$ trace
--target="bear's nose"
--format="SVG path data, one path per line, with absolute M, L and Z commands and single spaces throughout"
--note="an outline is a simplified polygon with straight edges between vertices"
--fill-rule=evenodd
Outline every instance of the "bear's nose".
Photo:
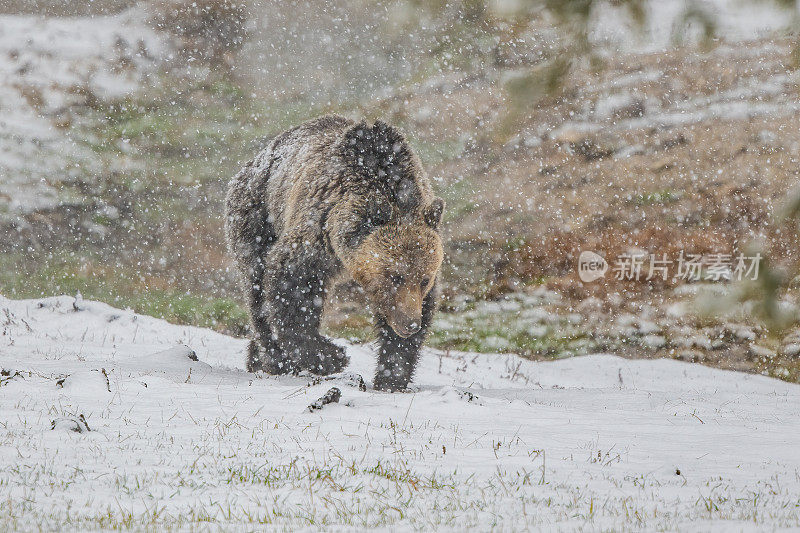
M 410 336 L 416 333 L 421 329 L 421 324 L 417 321 L 413 321 L 411 322 L 406 324 L 404 328 L 406 334 Z

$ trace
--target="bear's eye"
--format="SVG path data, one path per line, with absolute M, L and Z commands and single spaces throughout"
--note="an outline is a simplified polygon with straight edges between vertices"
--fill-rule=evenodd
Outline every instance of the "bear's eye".
M 404 279 L 402 275 L 396 274 L 394 274 L 390 276 L 390 278 L 391 282 L 394 287 L 399 287 L 403 285 Z
M 420 283 L 420 289 L 424 291 L 428 286 L 430 282 L 430 277 L 424 277 Z

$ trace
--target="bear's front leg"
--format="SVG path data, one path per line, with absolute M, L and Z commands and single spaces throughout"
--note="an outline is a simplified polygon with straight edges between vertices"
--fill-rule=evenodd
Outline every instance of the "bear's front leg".
M 377 323 L 379 342 L 377 370 L 374 381 L 374 388 L 378 390 L 393 391 L 406 390 L 415 370 L 421 348 L 428 331 L 436 304 L 436 291 L 435 286 L 426 296 L 423 302 L 421 327 L 418 332 L 406 338 L 397 335 L 384 318 L 378 317 Z
M 322 263 L 313 256 L 304 255 L 296 246 L 287 245 L 273 248 L 264 281 L 265 295 L 263 306 L 274 338 L 291 368 L 299 370 L 304 369 L 323 375 L 339 372 L 345 368 L 349 361 L 344 349 L 336 345 L 319 333 L 324 297 L 324 281 L 327 274 Z

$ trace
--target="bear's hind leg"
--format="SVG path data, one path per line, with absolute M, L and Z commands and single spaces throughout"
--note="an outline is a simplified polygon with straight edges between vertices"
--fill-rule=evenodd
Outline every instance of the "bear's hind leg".
M 260 370 L 273 375 L 295 373 L 300 370 L 297 364 L 283 352 L 273 334 L 268 321 L 264 314 L 262 288 L 257 284 L 251 282 L 251 288 L 248 293 L 251 318 L 251 322 L 257 341 L 251 341 L 248 350 L 246 365 L 248 371 L 253 372 Z M 263 268 L 259 272 L 263 277 Z
M 251 340 L 248 344 L 248 348 L 246 362 L 246 370 L 249 372 L 256 372 L 264 370 L 264 362 L 262 356 L 260 347 L 258 343 Z
M 277 237 L 265 204 L 257 199 L 257 191 L 265 188 L 266 178 L 253 186 L 253 180 L 261 176 L 254 176 L 252 168 L 248 166 L 245 170 L 239 173 L 231 184 L 226 202 L 226 233 L 230 253 L 234 258 L 242 276 L 244 293 L 248 306 L 254 340 L 250 343 L 246 360 L 246 367 L 249 372 L 263 371 L 273 374 L 282 374 L 296 371 L 296 366 L 282 352 L 273 335 L 267 319 L 263 313 L 263 289 L 262 284 L 265 274 L 265 259 Z

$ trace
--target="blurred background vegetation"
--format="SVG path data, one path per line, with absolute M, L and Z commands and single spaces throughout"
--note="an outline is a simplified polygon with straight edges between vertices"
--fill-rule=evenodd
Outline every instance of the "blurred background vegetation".
M 533 357 L 560 357 L 607 349 L 633 356 L 667 356 L 797 379 L 800 332 L 796 332 L 797 204 L 785 199 L 797 182 L 800 145 L 795 2 L 596 0 L 339 1 L 303 0 L 288 7 L 278 0 L 96 0 L 92 2 L 14 2 L 3 4 L 3 25 L 25 16 L 90 18 L 98 25 L 118 24 L 123 15 L 169 43 L 159 53 L 142 46 L 121 26 L 108 69 L 137 69 L 142 56 L 156 66 L 142 72 L 136 87 L 111 97 L 96 90 L 89 72 L 84 84 L 70 86 L 67 100 L 50 105 L 47 91 L 28 78 L 18 58 L 26 43 L 1 50 L 15 66 L 5 88 L 15 91 L 61 134 L 90 154 L 62 173 L 30 174 L 30 181 L 45 180 L 59 201 L 44 207 L 0 207 L 0 294 L 16 299 L 72 292 L 171 320 L 243 335 L 248 325 L 222 236 L 222 203 L 227 180 L 279 131 L 326 111 L 389 120 L 405 130 L 447 204 L 443 308 L 430 342 L 440 348 L 518 352 Z M 581 283 L 574 272 L 578 253 L 589 248 L 612 260 L 622 253 L 749 253 L 757 248 L 765 253 L 761 284 L 646 282 Z M 357 286 L 340 286 L 325 325 L 331 333 L 362 341 L 370 338 L 369 317 L 363 313 Z M 724 309 L 704 304 L 708 292 Z M 10 134 L 0 136 L 0 142 L 22 142 Z M 122 50 L 135 49 L 125 64 Z

